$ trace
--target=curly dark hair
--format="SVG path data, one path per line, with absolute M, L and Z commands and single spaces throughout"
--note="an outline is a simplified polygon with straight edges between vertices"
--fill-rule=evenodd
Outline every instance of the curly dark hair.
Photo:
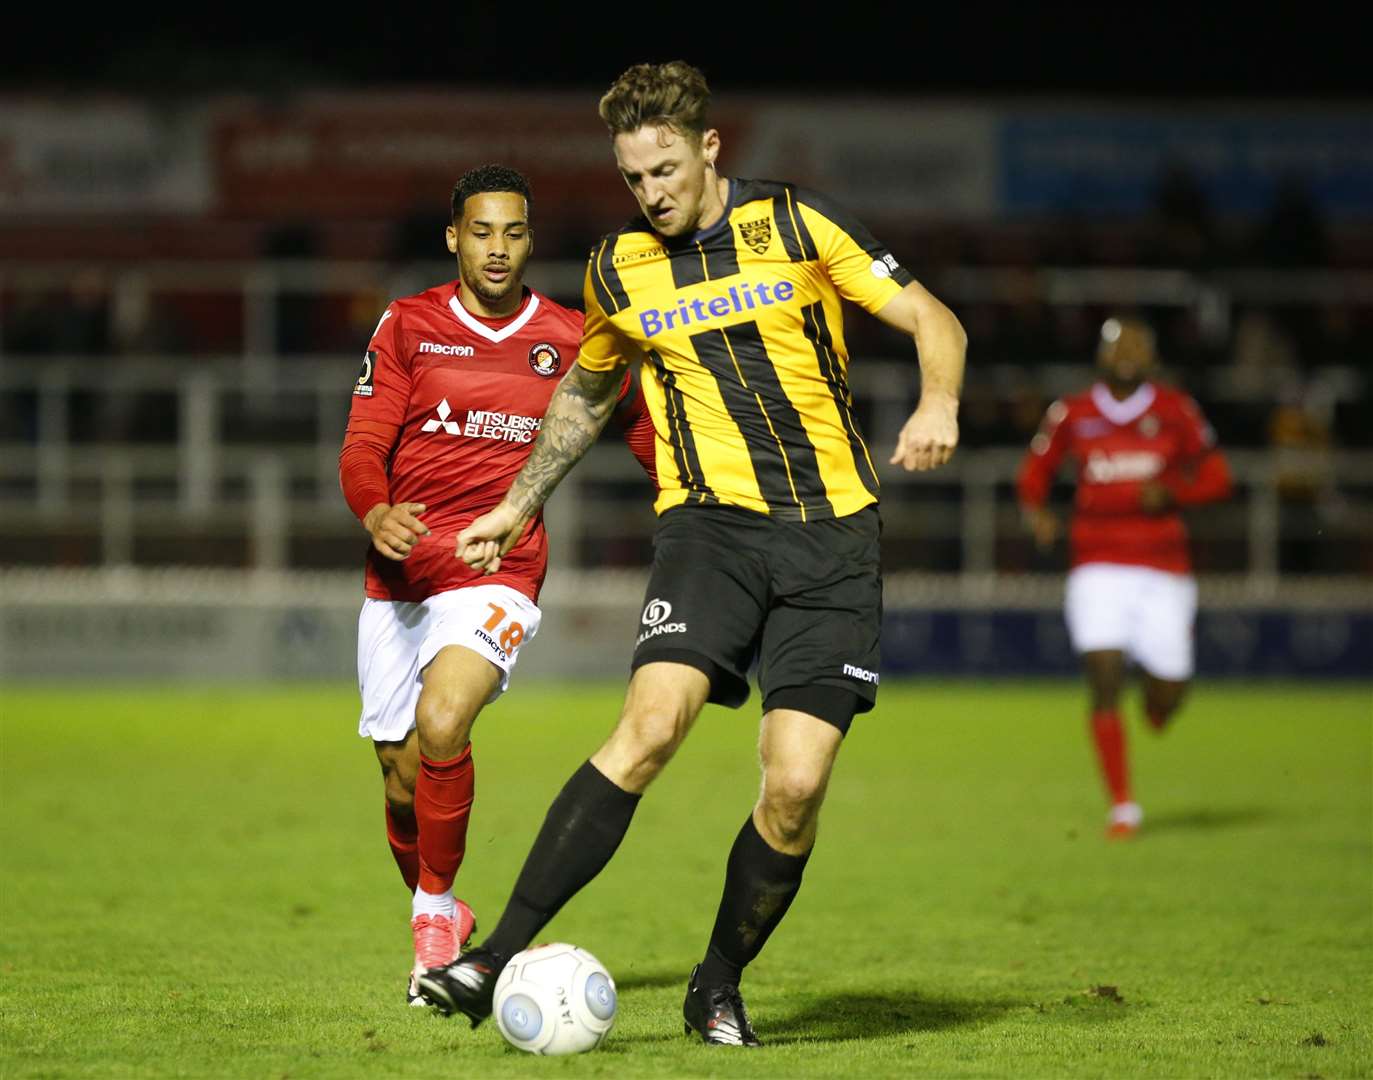
M 499 164 L 488 164 L 469 170 L 460 177 L 453 188 L 451 200 L 451 220 L 456 223 L 461 217 L 466 200 L 476 194 L 491 192 L 507 192 L 521 194 L 532 207 L 532 195 L 528 179 L 518 171 Z
M 611 136 L 634 132 L 646 125 L 665 125 L 680 134 L 699 141 L 706 130 L 710 93 L 704 74 L 697 68 L 683 61 L 673 61 L 660 64 L 643 63 L 632 66 L 621 75 L 599 101 L 599 114 L 609 129 Z

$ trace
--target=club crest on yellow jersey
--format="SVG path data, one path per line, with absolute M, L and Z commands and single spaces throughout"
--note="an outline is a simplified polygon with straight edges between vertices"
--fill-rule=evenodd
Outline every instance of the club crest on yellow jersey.
M 740 235 L 747 246 L 755 253 L 760 255 L 764 253 L 770 245 L 772 236 L 772 222 L 770 218 L 738 223 Z

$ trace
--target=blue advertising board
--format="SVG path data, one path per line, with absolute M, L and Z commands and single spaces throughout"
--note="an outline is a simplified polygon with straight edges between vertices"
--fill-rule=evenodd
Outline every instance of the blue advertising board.
M 1373 112 L 1292 109 L 1261 113 L 1231 113 L 1215 110 L 1187 114 L 1162 110 L 1012 110 L 1000 116 L 997 142 L 1001 208 L 1013 214 L 1076 213 L 1138 215 L 1152 207 L 1160 179 L 1172 166 L 1184 166 L 1219 212 L 1258 214 L 1270 207 L 1281 184 L 1296 180 L 1327 214 L 1362 218 L 1373 214 Z
M 883 675 L 1012 676 L 1070 675 L 1079 670 L 1060 610 L 973 611 L 889 609 L 883 621 Z M 1199 613 L 1195 629 L 1197 674 L 1204 677 L 1373 678 L 1373 614 L 1366 611 L 1211 610 Z

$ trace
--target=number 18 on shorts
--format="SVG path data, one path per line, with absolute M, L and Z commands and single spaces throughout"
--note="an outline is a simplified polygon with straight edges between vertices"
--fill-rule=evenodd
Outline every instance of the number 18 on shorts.
M 542 613 L 536 604 L 522 593 L 505 585 L 478 585 L 441 592 L 418 603 L 365 598 L 358 625 L 358 680 L 363 705 L 358 734 L 379 741 L 400 741 L 414 726 L 422 672 L 444 647 L 457 646 L 472 650 L 500 669 L 501 679 L 491 701 L 505 691 L 520 651 L 537 633 Z

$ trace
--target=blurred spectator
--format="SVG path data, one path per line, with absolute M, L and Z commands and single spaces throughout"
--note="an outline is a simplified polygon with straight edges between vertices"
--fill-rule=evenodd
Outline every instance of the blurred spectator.
M 1308 395 L 1297 384 L 1292 384 L 1282 394 L 1269 419 L 1269 445 L 1277 451 L 1275 480 L 1280 496 L 1287 501 L 1297 501 L 1314 504 L 1328 483 L 1328 457 L 1331 446 L 1331 434 L 1327 423 L 1317 414 Z
M 1073 362 L 1081 358 L 1059 356 L 1050 313 L 1043 299 L 1037 279 L 1032 273 L 1015 274 L 1013 286 L 1014 296 L 1001 321 L 999 338 L 1004 350 L 1011 354 L 1005 358 L 1015 363 Z
M 1171 312 L 1161 313 L 1155 321 L 1160 330 L 1163 356 L 1170 367 L 1187 373 L 1185 379 L 1194 393 L 1205 393 L 1195 380 L 1201 369 L 1224 363 L 1227 358 L 1223 340 L 1212 340 L 1203 330 L 1202 322 L 1195 309 L 1175 309 Z
M 997 387 L 991 379 L 978 376 L 976 369 L 972 369 L 963 391 L 959 412 L 960 444 L 974 449 L 1003 444 L 1007 438 L 1001 410 L 1001 402 Z
M 1293 339 L 1278 322 L 1274 314 L 1262 309 L 1250 309 L 1240 316 L 1236 324 L 1232 353 L 1232 362 L 1237 371 L 1248 374 L 1261 385 L 1276 373 L 1293 372 L 1299 367 L 1299 357 Z
M 1252 255 L 1262 264 L 1275 267 L 1320 266 L 1328 261 L 1329 243 L 1323 218 L 1307 186 L 1297 178 L 1289 177 L 1279 186 L 1268 214 L 1256 232 Z
M 1331 552 L 1326 541 L 1327 527 L 1342 515 L 1330 461 L 1331 435 L 1327 419 L 1328 405 L 1294 382 L 1285 389 L 1268 422 L 1270 445 L 1275 450 L 1274 481 L 1280 501 L 1281 550 L 1279 563 L 1284 571 L 1316 572 L 1329 568 Z
M 1312 358 L 1318 363 L 1345 365 L 1366 370 L 1373 369 L 1373 312 L 1365 309 L 1361 320 L 1357 310 L 1351 304 L 1331 302 L 1320 307 L 1315 313 L 1314 322 L 1318 342 L 1314 351 L 1318 354 Z
M 18 294 L 6 319 L 5 349 L 20 354 L 80 357 L 103 356 L 111 352 L 111 324 L 109 286 L 101 270 L 86 269 L 75 272 L 66 291 Z
M 1025 382 L 1016 387 L 1010 394 L 1007 410 L 1007 426 L 1001 443 L 1027 444 L 1038 430 L 1048 404 L 1047 398 L 1035 382 Z
M 1208 196 L 1188 166 L 1175 162 L 1166 167 L 1155 190 L 1153 219 L 1149 247 L 1149 259 L 1157 265 L 1196 268 L 1212 265 L 1217 261 L 1218 252 L 1217 233 Z
M 70 292 L 70 301 L 60 320 L 60 325 L 54 328 L 58 346 L 55 351 L 66 355 L 101 356 L 108 354 L 111 348 L 111 324 L 109 286 L 102 271 L 89 269 L 77 272 L 72 281 Z
M 54 351 L 51 333 L 51 302 L 40 293 L 20 292 L 8 297 L 3 328 L 3 339 L 5 352 L 23 355 L 37 355 L 48 354 Z

